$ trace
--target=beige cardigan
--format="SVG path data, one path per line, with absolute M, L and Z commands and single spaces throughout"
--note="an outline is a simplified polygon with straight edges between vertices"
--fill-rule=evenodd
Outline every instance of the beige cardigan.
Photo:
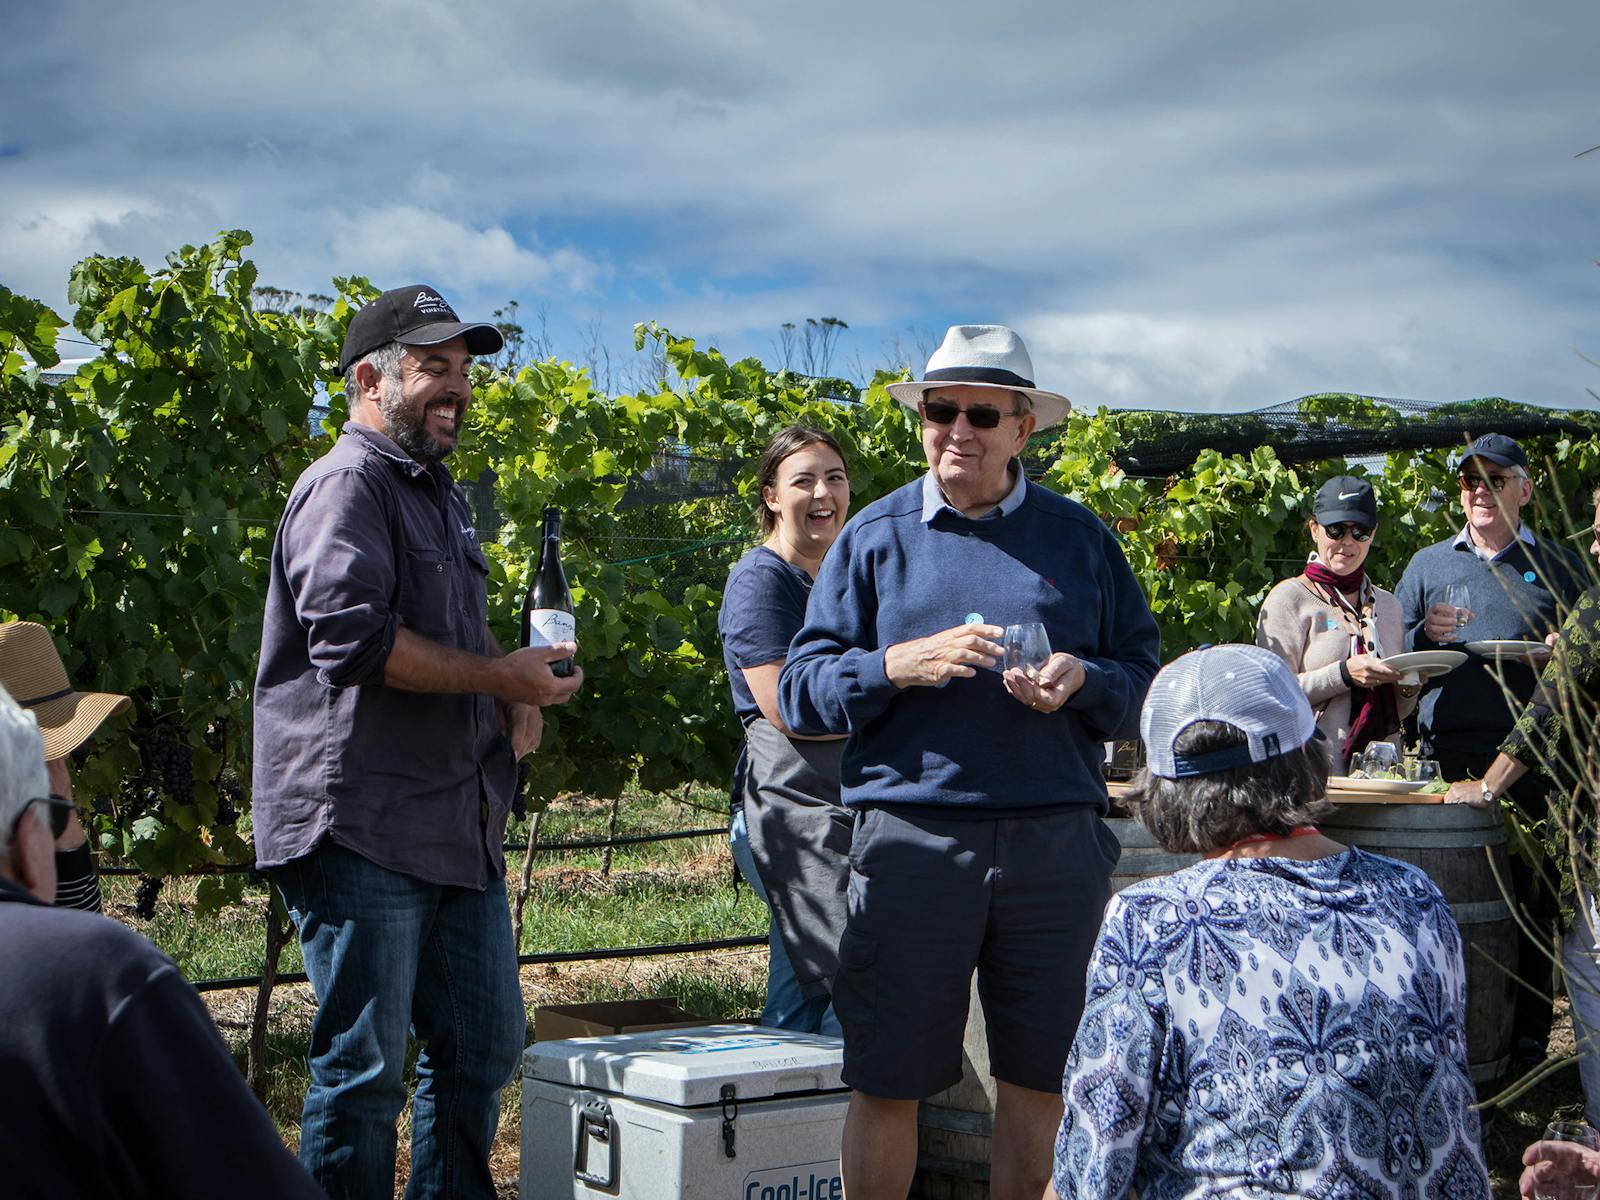
M 1350 689 L 1341 679 L 1340 664 L 1351 656 L 1354 635 L 1360 630 L 1352 615 L 1325 600 L 1302 576 L 1278 582 L 1264 601 L 1258 619 L 1257 644 L 1281 656 L 1297 674 L 1303 691 L 1317 715 L 1317 724 L 1329 741 L 1336 774 L 1347 772 L 1342 749 L 1352 718 Z M 1367 641 L 1381 657 L 1405 651 L 1402 609 L 1393 594 L 1367 582 L 1360 606 L 1368 626 Z M 1416 707 L 1416 691 L 1398 696 L 1399 716 L 1403 719 Z M 1401 746 L 1399 733 L 1389 739 Z

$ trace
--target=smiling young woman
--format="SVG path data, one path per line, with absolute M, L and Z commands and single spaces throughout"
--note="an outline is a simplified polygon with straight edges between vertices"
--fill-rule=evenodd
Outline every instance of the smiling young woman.
M 851 493 L 842 450 L 830 435 L 795 425 L 778 432 L 767 445 L 757 468 L 757 520 L 764 539 L 730 571 L 719 621 L 732 697 L 747 739 L 735 775 L 730 843 L 742 873 L 771 908 L 769 984 L 761 1024 L 773 1027 L 838 1034 L 829 999 L 844 920 L 853 819 L 839 803 L 839 766 L 843 739 L 793 736 L 778 712 L 777 683 L 790 643 L 803 622 L 812 581 L 845 522 Z

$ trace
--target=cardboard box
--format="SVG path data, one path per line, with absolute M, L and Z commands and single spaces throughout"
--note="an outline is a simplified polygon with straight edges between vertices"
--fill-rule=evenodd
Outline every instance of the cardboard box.
M 705 1026 L 713 1023 L 712 1019 L 684 1011 L 678 1004 L 677 997 L 656 997 L 633 1000 L 619 1000 L 572 1004 L 541 1005 L 536 1007 L 534 1024 L 535 1042 L 660 1030 L 686 1026 Z
M 850 1093 L 841 1081 L 842 1041 L 832 1038 L 732 1023 L 634 1034 L 535 1043 L 523 1057 L 520 1200 L 843 1200 L 838 1155 Z

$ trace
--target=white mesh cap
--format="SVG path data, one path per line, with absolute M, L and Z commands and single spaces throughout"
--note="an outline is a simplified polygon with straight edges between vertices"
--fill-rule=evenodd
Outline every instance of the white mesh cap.
M 1226 644 L 1189 652 L 1164 667 L 1154 679 L 1143 706 L 1140 726 L 1150 773 L 1170 779 L 1214 773 L 1249 763 L 1263 762 L 1303 746 L 1316 732 L 1315 717 L 1295 675 L 1283 660 L 1266 649 L 1252 645 Z M 1207 720 L 1229 723 L 1248 735 L 1248 744 L 1189 759 L 1175 754 L 1172 743 L 1191 725 Z

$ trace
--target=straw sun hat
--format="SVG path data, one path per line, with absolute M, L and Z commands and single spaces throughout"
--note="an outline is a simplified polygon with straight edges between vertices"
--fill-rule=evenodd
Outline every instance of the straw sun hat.
M 73 688 L 48 630 L 40 624 L 20 621 L 0 624 L 0 686 L 4 687 L 22 708 L 32 712 L 38 722 L 46 761 L 61 759 L 84 743 L 108 717 L 127 708 L 132 701 L 125 695 L 79 692 Z

